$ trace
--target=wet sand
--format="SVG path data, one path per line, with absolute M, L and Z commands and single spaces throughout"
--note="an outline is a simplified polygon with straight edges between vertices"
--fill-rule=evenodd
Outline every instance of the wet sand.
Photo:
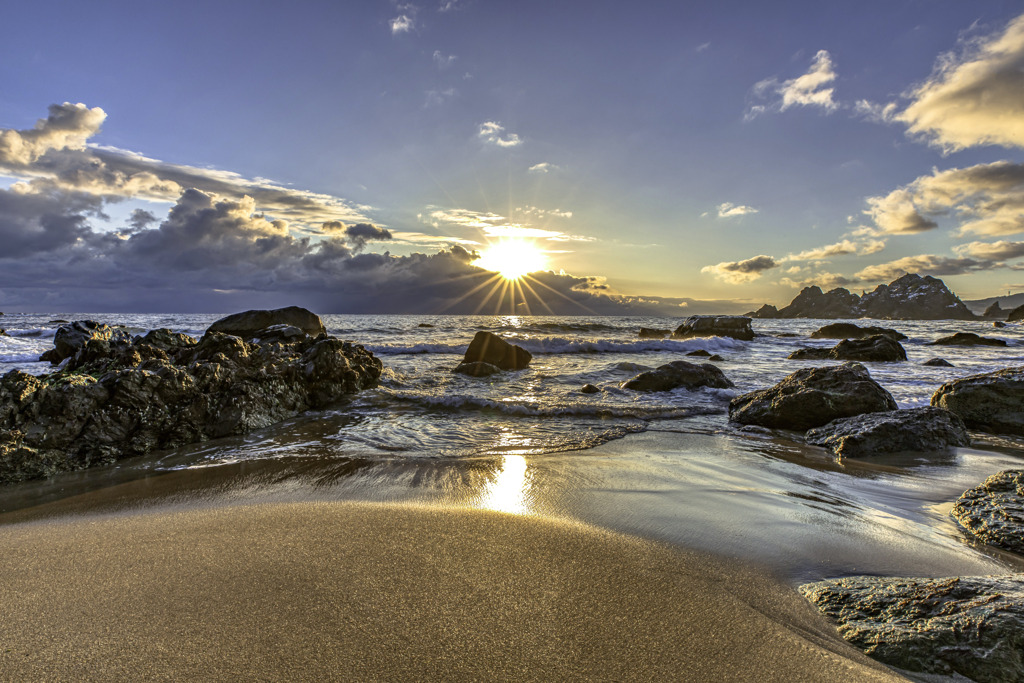
M 902 679 L 841 641 L 833 627 L 789 587 L 758 571 L 702 553 L 681 550 L 571 522 L 461 508 L 346 502 L 294 502 L 159 508 L 143 511 L 11 524 L 0 527 L 1 671 L 10 680 L 315 680 L 638 680 L 877 681 Z

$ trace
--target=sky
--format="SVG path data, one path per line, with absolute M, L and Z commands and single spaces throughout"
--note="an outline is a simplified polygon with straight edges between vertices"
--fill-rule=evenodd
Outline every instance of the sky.
M 766 302 L 784 306 L 805 286 L 844 287 L 859 293 L 911 271 L 940 277 L 965 300 L 1024 290 L 1024 6 L 999 0 L 891 0 L 884 2 L 558 2 L 463 0 L 264 3 L 211 0 L 203 3 L 51 2 L 44 18 L 30 2 L 5 6 L 6 39 L 0 44 L 0 311 L 218 312 L 298 304 L 323 313 L 520 313 L 680 315 L 751 310 Z M 503 256 L 538 270 L 517 282 L 496 277 Z

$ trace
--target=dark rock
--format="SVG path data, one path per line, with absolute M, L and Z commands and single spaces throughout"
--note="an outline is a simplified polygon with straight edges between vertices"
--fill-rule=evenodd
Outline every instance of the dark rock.
M 1024 320 L 1024 304 L 1011 310 L 1007 316 L 1006 322 L 1018 322 Z
M 640 338 L 666 338 L 671 332 L 671 330 L 666 329 L 648 328 L 641 327 L 637 336 Z
M 61 319 L 54 319 L 56 320 L 51 320 L 46 323 L 48 324 L 61 324 L 68 323 L 69 321 Z
M 866 339 L 851 339 L 843 340 L 830 349 L 812 348 L 796 350 L 787 357 L 796 360 L 821 360 L 825 359 L 858 361 L 865 362 L 897 362 L 907 360 L 906 352 L 899 343 L 890 337 L 881 335 L 877 335 Z
M 707 351 L 702 349 L 698 349 L 685 354 L 686 356 L 703 357 L 709 357 L 713 354 Z
M 511 344 L 494 334 L 486 331 L 478 331 L 466 351 L 463 362 L 467 363 L 482 361 L 498 367 L 503 370 L 519 370 L 527 367 L 532 358 L 531 354 L 521 347 Z
M 862 576 L 821 581 L 800 586 L 799 591 L 827 616 L 838 623 L 838 631 L 846 640 L 876 659 L 892 666 L 915 672 L 938 674 L 958 673 L 980 683 L 1007 683 L 1024 681 L 1024 576 L 1017 574 L 1006 576 L 932 578 L 890 578 Z
M 327 333 L 319 316 L 304 308 L 292 306 L 284 308 L 269 310 L 251 310 L 227 316 L 216 321 L 208 328 L 207 332 L 217 332 L 237 336 L 247 340 L 257 337 L 259 332 L 267 328 L 278 325 L 288 325 L 296 327 L 314 338 Z
M 994 328 L 1004 328 L 1007 326 L 1005 322 L 995 321 L 994 320 L 992 324 Z
M 330 337 L 289 343 L 249 344 L 238 337 L 215 332 L 208 333 L 199 341 L 165 330 L 155 330 L 144 337 L 125 341 L 99 336 L 85 340 L 61 370 L 37 377 L 13 370 L 0 378 L 0 483 L 14 482 L 84 468 L 217 437 L 248 433 L 308 410 L 323 408 L 356 391 L 376 385 L 382 363 L 362 347 Z
M 715 354 L 708 357 L 709 362 L 710 361 L 721 361 L 725 360 L 723 357 L 718 354 Z
M 939 367 L 955 367 L 955 365 L 944 359 L 940 358 L 932 358 L 922 363 L 922 365 L 928 366 Z
M 427 323 L 420 323 L 416 326 L 419 328 L 434 328 L 435 326 L 431 324 Z
M 122 327 L 108 325 L 89 320 L 83 320 L 60 326 L 55 333 L 54 340 L 54 349 L 46 352 L 40 357 L 40 361 L 48 361 L 55 365 L 72 356 L 90 340 L 103 340 L 116 345 L 130 344 L 132 339 L 127 330 Z
M 750 318 L 742 316 L 702 316 L 689 316 L 672 334 L 673 338 L 679 339 L 714 336 L 727 337 L 748 341 L 754 338 Z
M 729 388 L 735 385 L 727 379 L 720 369 L 710 364 L 696 364 L 685 361 L 675 361 L 646 372 L 642 373 L 622 384 L 623 388 L 644 392 L 650 392 L 669 391 L 678 387 L 695 388 L 706 386 L 720 388 Z
M 282 325 L 274 325 L 260 330 L 254 334 L 252 341 L 257 344 L 272 343 L 292 343 L 306 339 L 309 335 L 304 331 L 296 326 L 280 324 Z
M 588 394 L 598 393 L 601 392 L 601 389 L 595 385 L 588 383 L 583 386 L 580 390 L 581 393 Z
M 810 338 L 856 339 L 880 335 L 886 336 L 898 341 L 906 340 L 907 336 L 895 330 L 876 326 L 861 327 L 852 323 L 841 322 L 829 324 L 811 333 Z
M 745 317 L 764 319 L 771 319 L 779 317 L 779 310 L 773 305 L 765 304 L 755 311 L 749 312 L 745 314 Z
M 889 393 L 871 378 L 866 368 L 862 364 L 849 362 L 838 366 L 829 367 L 805 368 L 793 373 L 771 388 L 755 391 L 733 398 L 729 406 L 729 419 L 735 422 L 782 429 L 805 430 L 823 425 L 836 419 L 865 413 L 897 410 L 896 402 Z
M 982 337 L 974 333 L 966 332 L 958 332 L 953 335 L 941 338 L 932 342 L 927 343 L 926 345 L 946 345 L 969 346 L 977 345 L 994 346 L 1007 346 L 1006 340 Z
M 1000 305 L 998 300 L 992 303 L 983 313 L 983 317 L 990 318 L 997 318 L 1004 319 L 1008 314 Z
M 859 297 L 844 288 L 836 288 L 824 294 L 818 286 L 811 286 L 803 289 L 790 304 L 778 311 L 778 318 L 846 318 L 859 317 L 856 312 L 856 307 L 859 302 Z
M 0 336 L 9 336 L 3 328 L 0 328 Z
M 942 280 L 929 276 L 922 276 L 915 274 L 907 274 L 887 285 L 880 285 L 872 292 L 861 298 L 858 308 L 860 316 L 875 318 L 927 320 L 949 319 L 972 320 L 976 317 L 961 300 L 946 287 Z
M 931 398 L 931 405 L 946 409 L 958 415 L 971 428 L 987 432 L 1024 435 L 1024 366 L 964 377 L 943 384 Z
M 922 407 L 911 409 L 869 413 L 835 420 L 823 426 L 808 431 L 806 435 L 807 443 L 826 447 L 839 457 L 861 458 L 879 454 L 908 451 L 942 451 L 952 447 L 969 446 L 970 439 L 963 421 L 953 413 L 934 407 Z
M 481 361 L 476 361 L 468 362 L 464 361 L 457 366 L 452 372 L 454 373 L 463 374 L 474 377 L 485 377 L 502 372 L 501 368 L 489 363 Z
M 987 544 L 1024 555 L 1024 470 L 1007 470 L 989 477 L 980 485 L 965 492 L 955 503 L 951 513 L 960 527 L 970 535 Z

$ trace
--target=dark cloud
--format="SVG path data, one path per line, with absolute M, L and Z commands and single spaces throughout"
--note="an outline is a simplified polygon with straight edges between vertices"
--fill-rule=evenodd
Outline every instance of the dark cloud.
M 765 255 L 759 255 L 746 260 L 735 262 L 722 262 L 718 264 L 702 267 L 702 272 L 710 273 L 723 280 L 735 284 L 739 284 L 749 282 L 759 278 L 764 271 L 777 267 L 778 263 L 773 257 Z
M 0 254 L 8 258 L 24 258 L 43 252 L 49 252 L 70 246 L 93 235 L 88 223 L 88 217 L 99 213 L 101 205 L 99 201 L 86 195 L 63 193 L 55 196 L 24 193 L 12 189 L 0 191 Z
M 355 251 L 361 251 L 369 241 L 383 241 L 392 239 L 392 234 L 387 229 L 381 228 L 369 223 L 360 223 L 346 227 L 344 232 L 351 242 Z

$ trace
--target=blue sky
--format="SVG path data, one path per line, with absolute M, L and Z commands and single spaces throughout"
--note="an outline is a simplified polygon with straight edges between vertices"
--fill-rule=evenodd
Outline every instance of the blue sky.
M 866 290 L 908 271 L 937 275 L 966 299 L 1024 289 L 1024 163 L 1024 19 L 1016 2 L 582 3 L 384 0 L 376 2 L 55 3 L 45 18 L 28 3 L 4 8 L 9 34 L 0 49 L 0 303 L 6 309 L 216 310 L 279 302 L 367 312 L 469 312 L 480 307 L 479 273 L 475 256 L 500 238 L 526 237 L 544 251 L 551 271 L 538 288 L 556 313 L 739 310 L 766 301 L 783 305 L 806 284 Z

